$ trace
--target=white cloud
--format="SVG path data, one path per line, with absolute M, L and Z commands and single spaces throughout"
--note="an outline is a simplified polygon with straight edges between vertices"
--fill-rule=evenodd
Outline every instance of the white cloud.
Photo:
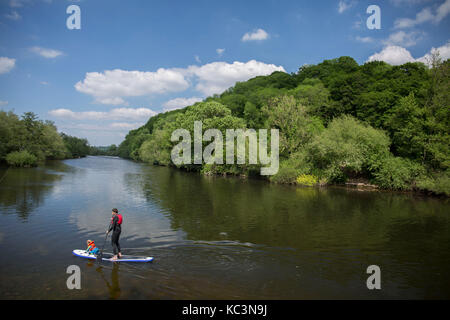
M 119 69 L 111 70 L 107 70 L 102 73 L 96 72 L 92 72 L 86 73 L 84 80 L 75 84 L 75 88 L 80 92 L 93 96 L 98 103 L 107 104 L 122 105 L 127 103 L 121 97 L 132 97 L 183 91 L 189 87 L 189 83 L 185 78 L 181 71 L 176 69 L 167 69 L 161 68 L 154 72 L 128 71 Z
M 427 22 L 431 22 L 437 24 L 445 18 L 450 12 L 450 0 L 444 0 L 446 1 L 434 10 L 429 7 L 424 8 L 418 13 L 414 19 L 408 18 L 399 18 L 395 20 L 394 24 L 394 28 L 398 29 L 403 28 L 410 28 L 423 23 Z
M 129 123 L 127 122 L 115 122 L 108 125 L 112 128 L 117 129 L 126 129 L 127 131 L 131 130 L 136 129 L 144 125 L 146 123 L 140 122 Z
M 0 74 L 7 73 L 15 66 L 15 59 L 6 57 L 0 57 Z
M 13 10 L 15 11 L 13 11 L 9 14 L 5 14 L 4 16 L 9 19 L 12 20 L 16 21 L 21 19 L 22 18 L 17 12 L 17 11 Z
M 194 57 L 197 63 L 201 63 L 200 57 L 197 55 L 194 56 Z
M 358 36 L 357 35 L 356 40 L 363 43 L 370 43 L 374 41 L 375 40 L 371 37 L 362 37 Z
M 206 95 L 218 94 L 232 86 L 238 81 L 245 81 L 253 77 L 263 75 L 268 75 L 275 71 L 284 71 L 283 67 L 252 60 L 245 63 L 241 62 L 233 62 L 232 64 L 224 62 L 215 62 L 199 66 L 193 65 L 186 68 L 160 69 L 155 72 L 127 71 L 118 69 L 112 70 L 107 70 L 102 73 L 92 72 L 86 74 L 85 79 L 75 84 L 75 88 L 80 92 L 93 96 L 96 102 L 104 104 L 121 105 L 128 105 L 122 97 L 143 96 L 154 94 L 161 94 L 184 91 L 193 85 L 196 90 Z
M 164 108 L 164 111 L 168 111 L 183 108 L 194 104 L 203 100 L 202 98 L 196 97 L 193 97 L 189 98 L 177 98 L 170 100 L 163 104 Z
M 355 3 L 354 1 L 350 1 L 340 0 L 338 4 L 338 11 L 340 14 L 351 8 Z
M 407 47 L 409 47 L 414 45 L 424 37 L 425 33 L 416 31 L 407 33 L 406 31 L 401 30 L 399 31 L 391 34 L 388 39 L 387 39 L 382 42 L 386 45 L 397 45 Z
M 411 55 L 409 51 L 402 47 L 396 46 L 388 46 L 380 52 L 373 55 L 369 57 L 368 62 L 375 61 L 384 61 L 392 65 L 399 65 L 403 64 L 407 62 L 414 62 L 414 58 Z
M 426 64 L 428 64 L 429 60 L 431 57 L 431 53 L 435 51 L 438 51 L 441 59 L 444 61 L 448 59 L 450 59 L 450 42 L 449 40 L 446 44 L 440 47 L 436 48 L 433 47 L 430 51 L 430 52 L 426 54 L 422 57 L 417 59 L 417 61 L 422 62 Z
M 45 85 L 49 85 L 49 82 L 45 81 L 41 81 L 40 84 Z
M 225 49 L 223 48 L 219 48 L 217 49 L 216 50 L 217 54 L 220 56 L 222 56 L 223 52 L 224 54 Z
M 450 40 L 446 44 L 440 47 L 431 49 L 430 52 L 421 57 L 416 59 L 412 57 L 411 53 L 406 49 L 402 47 L 396 46 L 388 46 L 380 52 L 373 55 L 369 57 L 368 62 L 373 61 L 384 61 L 392 65 L 400 65 L 409 62 L 422 62 L 428 65 L 428 60 L 431 56 L 431 52 L 437 50 L 439 53 L 442 60 L 450 59 Z
M 207 96 L 221 93 L 239 81 L 245 81 L 256 76 L 264 75 L 268 75 L 276 71 L 285 71 L 283 67 L 272 64 L 268 64 L 254 60 L 251 60 L 245 63 L 236 61 L 231 64 L 224 62 L 215 62 L 200 66 L 190 66 L 187 70 L 187 75 L 196 77 L 198 81 L 195 89 Z
M 260 28 L 252 32 L 249 32 L 245 33 L 241 40 L 242 41 L 244 42 L 249 41 L 260 41 L 265 40 L 269 38 L 269 34 L 264 30 Z
M 63 54 L 64 53 L 58 50 L 44 48 L 35 46 L 35 47 L 30 48 L 31 51 L 45 58 L 55 58 Z
M 8 101 L 4 101 L 0 100 L 0 106 L 4 106 L 8 105 Z
M 83 120 L 138 120 L 147 119 L 157 114 L 157 112 L 147 108 L 116 108 L 111 110 L 107 112 L 95 111 L 90 111 L 76 112 L 69 109 L 62 108 L 49 111 L 50 115 L 55 117 L 64 119 Z

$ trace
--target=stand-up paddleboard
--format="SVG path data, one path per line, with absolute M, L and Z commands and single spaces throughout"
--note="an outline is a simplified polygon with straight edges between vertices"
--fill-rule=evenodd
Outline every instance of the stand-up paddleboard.
M 112 260 L 113 254 L 109 253 L 103 253 L 102 259 L 103 261 L 118 262 L 149 262 L 153 261 L 153 257 L 132 256 L 126 255 L 122 255 L 122 258 L 118 258 L 117 260 Z M 92 254 L 87 253 L 86 250 L 82 250 L 76 249 L 77 250 L 73 250 L 73 254 L 79 257 L 84 258 L 95 260 L 97 259 L 97 256 Z

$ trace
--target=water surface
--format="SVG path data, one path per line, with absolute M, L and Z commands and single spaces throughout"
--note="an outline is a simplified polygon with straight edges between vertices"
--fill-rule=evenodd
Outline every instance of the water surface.
M 385 192 L 364 192 L 339 188 L 300 188 L 276 185 L 257 180 L 243 180 L 236 178 L 210 177 L 108 157 L 89 157 L 82 159 L 48 162 L 45 166 L 37 168 L 0 170 L 0 219 L 0 299 L 117 299 L 411 299 L 450 299 L 450 213 L 448 200 Z M 121 245 L 125 254 L 152 256 L 156 259 L 150 264 L 119 264 L 105 263 L 100 266 L 72 255 L 71 250 L 84 248 L 87 239 L 94 239 L 98 246 L 102 246 L 112 207 L 117 207 L 124 217 Z M 374 264 L 381 267 L 382 290 L 368 290 L 366 268 Z M 81 290 L 67 290 L 67 266 L 76 264 L 81 268 Z M 109 240 L 105 248 L 112 251 Z

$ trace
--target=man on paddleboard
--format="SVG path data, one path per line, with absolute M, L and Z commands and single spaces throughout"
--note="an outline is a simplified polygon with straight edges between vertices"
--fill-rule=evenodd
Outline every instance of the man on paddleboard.
M 113 231 L 112 238 L 112 243 L 114 257 L 113 255 L 112 260 L 117 260 L 118 256 L 120 259 L 122 256 L 119 242 L 119 238 L 121 233 L 121 227 L 123 220 L 122 215 L 118 213 L 118 209 L 114 208 L 113 210 L 112 208 L 112 216 L 111 223 L 109 229 L 106 233 Z

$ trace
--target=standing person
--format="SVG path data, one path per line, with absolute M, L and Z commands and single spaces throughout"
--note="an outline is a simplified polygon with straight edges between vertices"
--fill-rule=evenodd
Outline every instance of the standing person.
M 121 227 L 123 220 L 122 215 L 118 213 L 118 209 L 114 208 L 113 210 L 112 208 L 112 215 L 111 224 L 107 233 L 108 233 L 113 230 L 112 238 L 113 256 L 112 260 L 117 260 L 118 256 L 120 259 L 122 256 L 119 242 L 119 238 L 121 233 Z

